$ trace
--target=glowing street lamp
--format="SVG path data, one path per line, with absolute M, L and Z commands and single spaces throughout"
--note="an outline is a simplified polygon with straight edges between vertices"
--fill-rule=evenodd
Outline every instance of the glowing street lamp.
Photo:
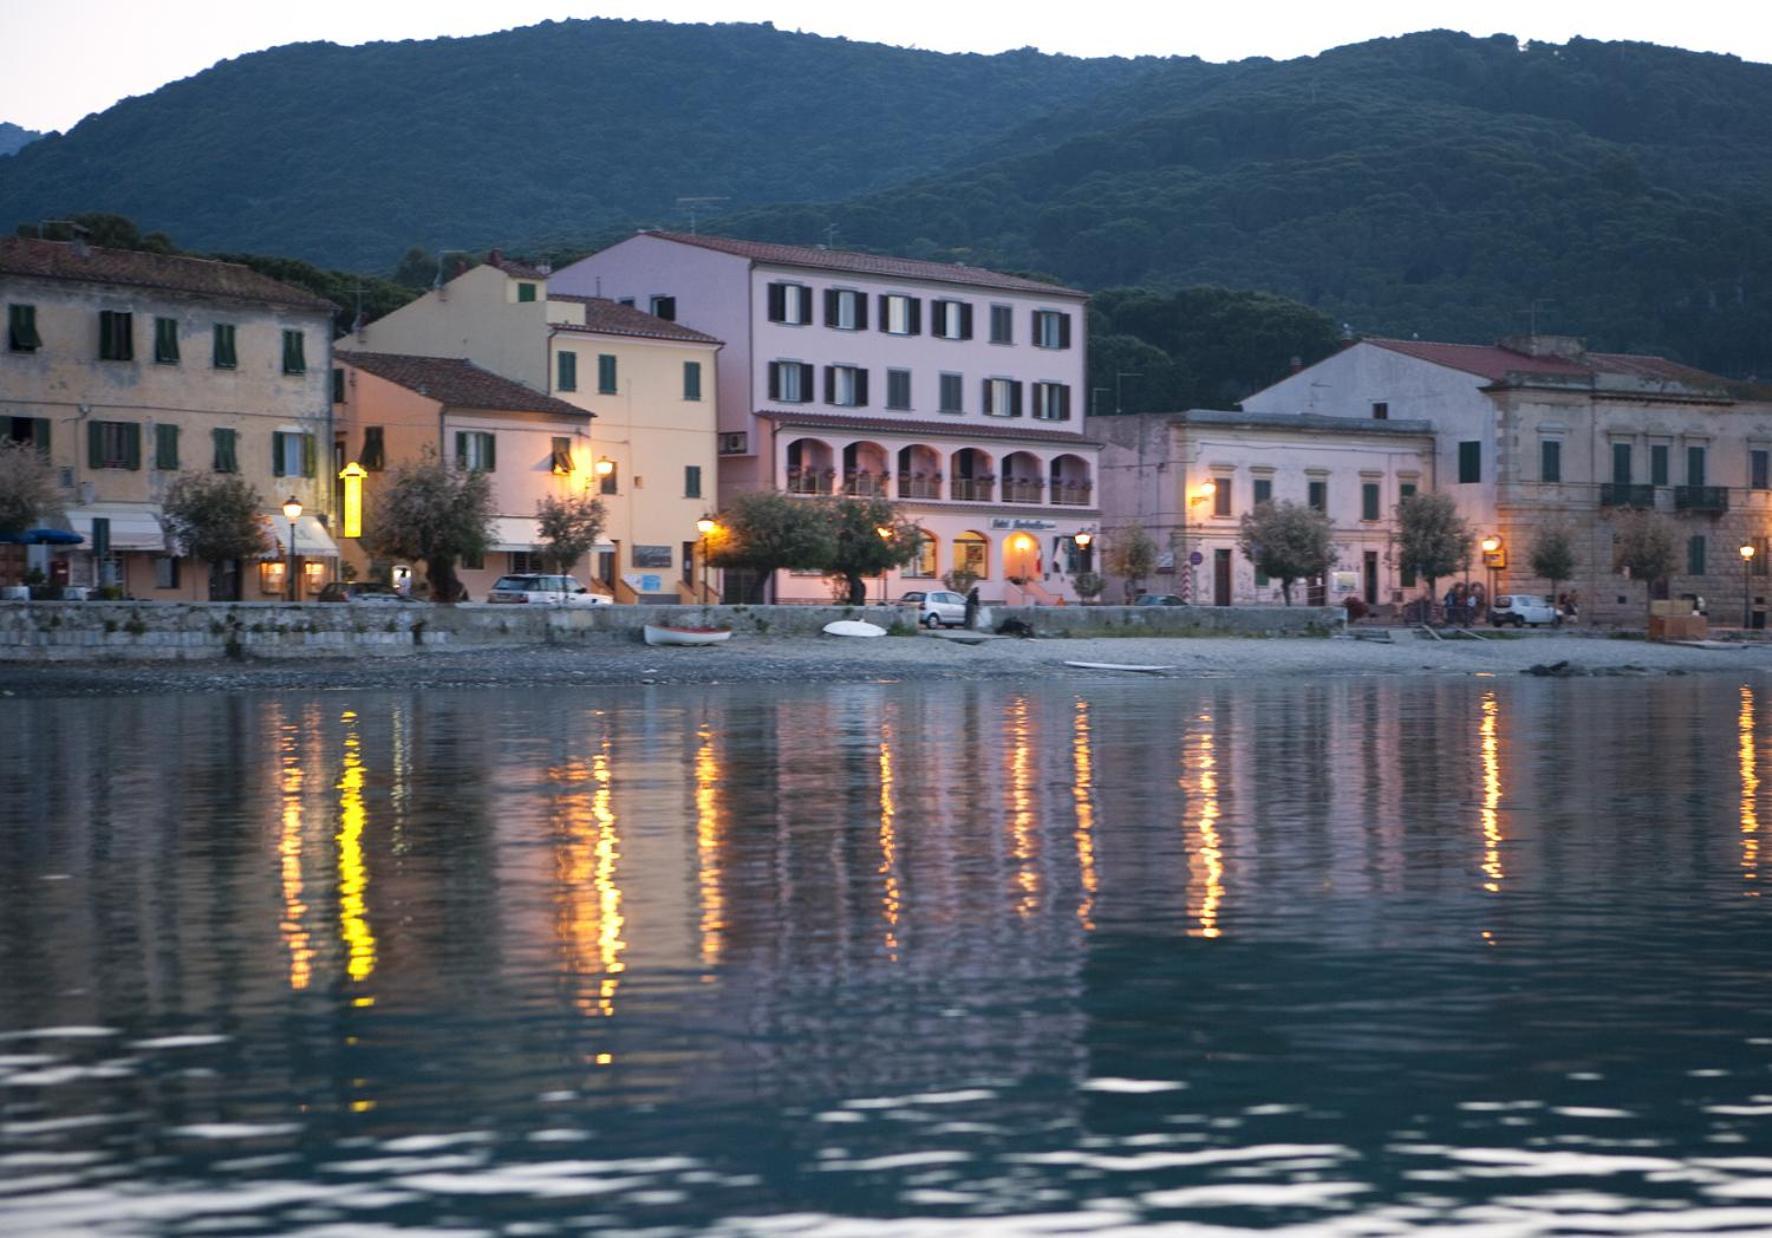
M 1756 547 L 1751 543 L 1742 543 L 1737 550 L 1743 562 L 1744 578 L 1744 609 L 1743 630 L 1751 629 L 1751 564 L 1756 552 Z
M 289 522 L 290 528 L 286 576 L 288 600 L 292 602 L 297 600 L 295 560 L 296 562 L 296 525 L 303 512 L 303 504 L 292 494 L 282 505 L 282 510 Z
M 701 588 L 697 601 L 705 601 L 708 588 L 708 576 L 709 570 L 707 540 L 720 527 L 712 517 L 704 516 L 696 522 L 699 538 L 699 547 L 701 562 Z

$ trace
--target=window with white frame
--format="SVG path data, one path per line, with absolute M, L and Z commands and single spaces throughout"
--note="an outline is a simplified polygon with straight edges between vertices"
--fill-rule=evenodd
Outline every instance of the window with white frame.
M 809 364 L 791 361 L 776 361 L 769 364 L 768 379 L 768 395 L 771 400 L 786 403 L 806 403 L 813 399 L 813 367 Z
M 921 299 L 899 294 L 881 294 L 880 299 L 880 329 L 888 334 L 901 335 L 915 335 L 921 332 Z
M 854 331 L 867 329 L 868 308 L 866 294 L 852 289 L 828 289 L 825 293 L 825 325 L 830 328 Z
M 469 471 L 489 472 L 495 470 L 495 436 L 492 432 L 472 431 L 456 431 L 455 436 L 456 462 L 459 468 Z
M 989 378 L 984 380 L 983 389 L 984 413 L 991 416 L 1004 417 L 1022 417 L 1022 384 L 1018 381 L 1006 378 Z
M 973 310 L 969 303 L 938 299 L 931 302 L 932 316 L 932 334 L 939 338 L 954 340 L 968 340 L 972 338 Z
M 864 368 L 848 365 L 834 365 L 825 367 L 825 403 L 842 407 L 862 407 L 868 404 L 868 372 Z
M 1036 347 L 1046 349 L 1068 349 L 1071 345 L 1070 316 L 1059 311 L 1035 310 L 1032 317 L 1033 341 Z
M 768 317 L 770 321 L 790 325 L 807 325 L 811 320 L 811 289 L 804 285 L 786 282 L 776 282 L 768 285 Z
M 1035 382 L 1033 386 L 1033 416 L 1037 419 L 1061 421 L 1070 419 L 1070 390 L 1068 385 L 1048 382 Z

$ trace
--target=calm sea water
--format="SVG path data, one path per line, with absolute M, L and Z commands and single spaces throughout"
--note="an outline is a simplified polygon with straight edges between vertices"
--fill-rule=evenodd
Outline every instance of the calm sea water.
M 1101 1233 L 1144 1226 L 1360 1235 L 1772 1231 L 1772 935 L 1761 846 L 1772 823 L 1772 682 L 1476 680 L 962 684 L 200 696 L 0 702 L 0 1232 L 65 1233 Z

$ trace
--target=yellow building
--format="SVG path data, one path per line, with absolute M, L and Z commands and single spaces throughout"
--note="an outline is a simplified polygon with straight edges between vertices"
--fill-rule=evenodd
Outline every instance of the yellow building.
M 285 498 L 296 498 L 305 508 L 296 529 L 299 574 L 309 596 L 331 577 L 337 549 L 328 532 L 330 494 L 322 445 L 330 441 L 331 302 L 233 263 L 17 237 L 0 237 L 0 301 L 6 305 L 7 328 L 0 354 L 0 434 L 42 446 L 55 465 L 70 528 L 86 539 L 74 552 L 56 555 L 49 566 L 73 585 L 113 585 L 144 600 L 273 599 L 283 595 L 289 524 L 280 512 Z M 181 473 L 236 473 L 258 489 L 277 549 L 259 563 L 199 564 L 170 545 L 159 520 L 165 491 Z
M 607 509 L 606 546 L 597 552 L 589 574 L 620 600 L 677 601 L 689 599 L 697 520 L 714 510 L 717 451 L 714 364 L 721 341 L 671 322 L 667 304 L 656 314 L 599 297 L 550 295 L 547 270 L 504 261 L 495 254 L 490 263 L 472 269 L 340 342 L 346 350 L 464 360 L 594 415 L 584 446 L 594 484 Z
M 388 467 L 421 459 L 427 451 L 489 475 L 494 500 L 495 534 L 486 558 L 458 565 L 458 574 L 471 600 L 484 600 L 491 583 L 504 573 L 538 571 L 537 505 L 545 497 L 581 495 L 594 488 L 590 442 L 591 414 L 466 361 L 341 350 L 334 355 L 341 376 L 335 388 L 339 448 L 344 459 L 364 470 L 362 504 L 366 510 Z M 424 576 L 423 564 L 374 560 L 349 518 L 350 504 L 339 495 L 343 556 L 357 578 L 388 578 L 405 568 L 418 580 Z

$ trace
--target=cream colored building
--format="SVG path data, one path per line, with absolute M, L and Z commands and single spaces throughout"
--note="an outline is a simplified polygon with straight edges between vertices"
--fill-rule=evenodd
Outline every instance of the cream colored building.
M 493 581 L 507 572 L 540 571 L 537 505 L 546 497 L 580 496 L 593 487 L 589 413 L 462 360 L 340 350 L 334 355 L 341 377 L 335 387 L 337 439 L 343 458 L 363 468 L 361 510 L 366 513 L 389 467 L 422 459 L 426 451 L 489 475 L 496 515 L 493 541 L 483 559 L 458 565 L 458 576 L 472 600 L 483 600 Z M 368 533 L 368 516 L 358 527 L 346 518 L 338 524 L 344 557 L 356 579 L 390 579 L 403 568 L 416 584 L 425 578 L 424 564 L 375 559 L 357 532 Z M 341 492 L 337 505 L 343 514 L 350 506 Z
M 262 601 L 283 595 L 289 525 L 280 509 L 291 496 L 305 507 L 296 529 L 297 571 L 308 596 L 332 577 L 338 551 L 329 533 L 331 486 L 323 477 L 330 432 L 331 303 L 234 263 L 15 237 L 0 237 L 0 300 L 7 307 L 6 335 L 0 348 L 0 433 L 43 446 L 55 466 L 70 528 L 87 539 L 71 552 L 51 557 L 52 573 L 75 585 L 117 585 L 129 596 L 166 601 L 210 598 L 212 571 L 171 547 L 159 521 L 165 491 L 181 473 L 233 473 L 257 487 L 278 551 L 257 563 L 223 565 L 215 574 L 216 595 Z
M 583 445 L 595 493 L 605 501 L 607 545 L 589 566 L 589 575 L 621 600 L 679 601 L 690 597 L 697 520 L 716 509 L 716 395 L 714 363 L 721 344 L 714 338 L 637 308 L 599 297 L 550 295 L 547 270 L 504 261 L 496 253 L 488 264 L 473 268 L 401 309 L 362 328 L 339 346 L 354 351 L 462 359 L 594 415 Z
M 1261 501 L 1292 502 L 1316 508 L 1329 516 L 1338 558 L 1326 579 L 1294 585 L 1292 603 L 1335 604 L 1356 595 L 1374 607 L 1401 603 L 1414 582 L 1396 569 L 1389 552 L 1397 502 L 1404 496 L 1433 489 L 1435 439 L 1429 422 L 1398 420 L 1356 423 L 1330 417 L 1193 410 L 1179 413 L 1089 418 L 1087 431 L 1102 443 L 1103 532 L 1136 524 L 1152 536 L 1161 550 L 1158 574 L 1143 583 L 1150 593 L 1173 593 L 1199 605 L 1277 604 L 1283 600 L 1280 583 L 1260 576 L 1238 546 L 1241 517 Z M 1118 581 L 1106 596 L 1118 601 Z

